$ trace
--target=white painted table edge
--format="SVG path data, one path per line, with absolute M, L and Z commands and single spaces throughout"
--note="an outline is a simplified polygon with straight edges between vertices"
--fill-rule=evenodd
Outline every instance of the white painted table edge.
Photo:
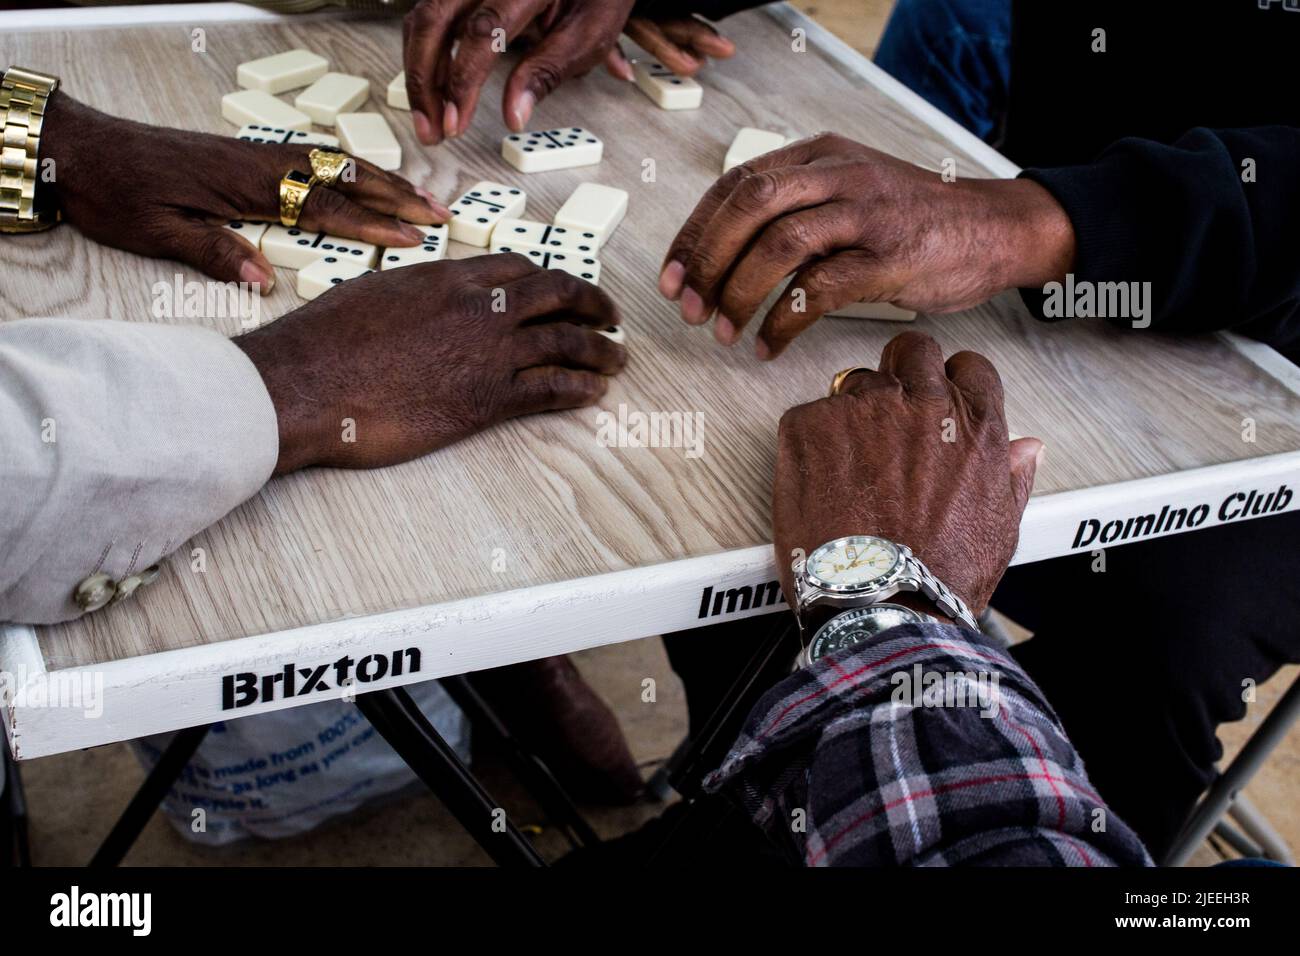
M 756 546 L 654 565 L 102 663 L 49 671 L 44 664 L 34 627 L 0 625 L 0 698 L 11 749 L 18 759 L 25 759 L 385 688 L 782 610 L 772 547 Z M 1300 451 L 1032 498 L 1021 526 L 1021 543 L 1013 562 L 1019 564 L 1249 519 L 1235 514 L 1253 490 L 1258 501 L 1286 484 L 1293 494 L 1279 513 L 1300 509 Z M 311 673 L 326 668 L 324 685 L 305 692 Z M 285 695 L 285 668 L 295 672 L 292 696 Z M 363 659 L 371 660 L 367 675 L 356 673 Z M 353 661 L 343 672 L 333 670 L 344 657 Z M 352 677 L 352 684 L 337 684 L 338 673 Z M 1142 530 L 1144 515 L 1154 516 L 1152 527 Z

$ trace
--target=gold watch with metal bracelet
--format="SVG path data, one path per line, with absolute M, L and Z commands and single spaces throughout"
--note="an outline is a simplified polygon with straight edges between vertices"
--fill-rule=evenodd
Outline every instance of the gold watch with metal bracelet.
M 3 123 L 3 138 L 0 142 L 0 233 L 25 233 L 48 229 L 60 220 L 57 208 L 42 207 L 42 197 L 37 195 L 39 148 L 48 100 L 58 87 L 60 78 L 21 67 L 11 65 L 0 80 L 0 119 Z

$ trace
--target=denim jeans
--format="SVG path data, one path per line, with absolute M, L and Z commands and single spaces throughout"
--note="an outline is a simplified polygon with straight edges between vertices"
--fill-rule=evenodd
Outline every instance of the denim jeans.
M 876 53 L 876 64 L 957 122 L 987 142 L 998 139 L 1007 107 L 1010 71 L 1011 0 L 898 0 Z

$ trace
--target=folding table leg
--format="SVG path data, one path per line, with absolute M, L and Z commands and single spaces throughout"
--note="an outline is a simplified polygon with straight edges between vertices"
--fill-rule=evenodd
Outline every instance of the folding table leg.
M 439 679 L 440 683 L 459 708 L 466 714 L 474 728 L 492 734 L 505 748 L 505 755 L 515 775 L 537 802 L 551 821 L 561 829 L 568 841 L 575 849 L 600 843 L 600 839 L 583 816 L 572 799 L 544 762 L 516 738 L 492 708 L 463 675 Z
M 1294 867 L 1296 863 L 1294 856 L 1286 840 L 1243 792 L 1239 792 L 1228 813 L 1236 824 L 1245 835 L 1246 839 L 1256 846 L 1251 852 L 1243 855 L 1259 856 Z
M 2 791 L 5 806 L 0 811 L 4 817 L 4 837 L 5 857 L 2 866 L 31 867 L 25 795 L 17 763 L 12 759 L 6 739 L 2 745 L 4 766 L 4 785 Z
M 211 725 L 203 725 L 179 731 L 170 743 L 90 862 L 90 868 L 117 866 L 134 843 L 168 791 L 208 733 Z
M 529 841 L 499 811 L 499 807 L 419 709 L 406 691 L 401 687 L 357 696 L 356 706 L 397 753 L 433 792 L 491 858 L 500 866 L 541 867 L 547 865 Z
M 674 823 L 646 862 L 679 859 L 684 848 L 699 844 L 731 814 L 731 807 L 724 798 L 704 793 L 701 787 L 704 776 L 719 766 L 737 737 L 750 710 L 760 697 L 789 673 L 800 646 L 793 617 L 781 613 L 755 621 L 756 650 L 700 732 L 675 751 L 666 769 L 668 782 L 685 800 L 686 808 L 674 817 Z
M 1297 678 L 1283 695 L 1227 768 L 1208 789 L 1184 825 L 1182 831 L 1161 862 L 1162 867 L 1183 866 L 1222 817 L 1268 757 L 1300 717 L 1300 678 Z
M 691 797 L 697 793 L 704 776 L 719 766 L 737 737 L 750 710 L 760 697 L 788 675 L 800 648 L 797 627 L 792 615 L 778 614 L 754 620 L 755 651 L 699 733 L 672 755 L 668 781 L 683 796 Z

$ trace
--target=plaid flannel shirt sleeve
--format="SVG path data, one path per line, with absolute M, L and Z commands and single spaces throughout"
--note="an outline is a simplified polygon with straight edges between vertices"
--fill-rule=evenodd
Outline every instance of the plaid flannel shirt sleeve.
M 983 636 L 951 625 L 898 626 L 852 649 L 831 655 L 785 679 L 756 705 L 723 765 L 705 780 L 706 790 L 728 793 L 774 841 L 808 866 L 954 865 L 1077 866 L 1152 865 L 1140 841 L 1092 789 L 1082 762 L 1040 690 L 1002 649 Z

